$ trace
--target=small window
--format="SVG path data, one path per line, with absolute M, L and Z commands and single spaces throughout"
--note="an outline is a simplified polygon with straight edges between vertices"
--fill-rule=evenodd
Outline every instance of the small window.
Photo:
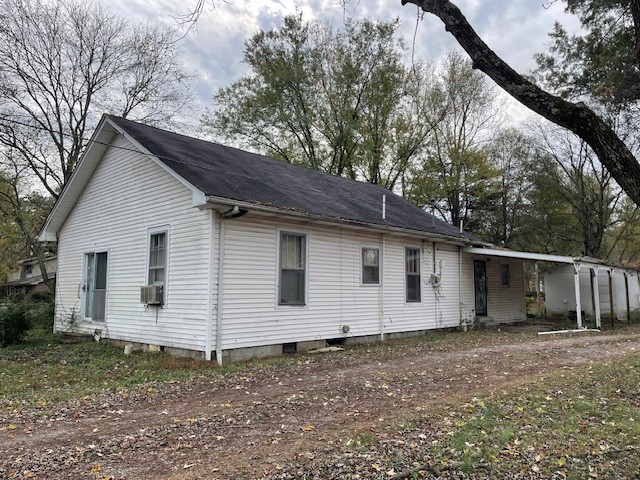
M 362 247 L 362 284 L 380 284 L 380 253 L 378 248 Z
M 421 261 L 420 248 L 405 247 L 405 252 L 406 289 L 406 302 L 421 302 Z
M 306 235 L 298 233 L 281 232 L 280 237 L 280 271 L 279 294 L 279 305 L 306 305 Z
M 167 247 L 167 231 L 150 234 L 149 240 L 149 257 L 148 280 L 148 284 L 151 285 L 157 284 L 162 285 L 166 284 Z
M 501 264 L 501 286 L 504 287 L 509 287 L 510 285 L 510 268 L 509 264 Z

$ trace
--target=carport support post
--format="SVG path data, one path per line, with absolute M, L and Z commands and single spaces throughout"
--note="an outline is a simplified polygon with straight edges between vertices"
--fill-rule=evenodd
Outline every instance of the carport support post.
M 628 273 L 629 272 L 625 271 L 623 273 L 625 289 L 626 311 L 626 318 L 627 322 L 630 322 L 631 318 L 630 299 L 629 288 L 628 277 Z
M 577 325 L 580 330 L 582 327 L 581 302 L 580 282 L 579 277 L 580 269 L 581 265 L 578 263 L 573 263 L 574 271 L 574 281 L 575 289 L 576 311 Z
M 609 291 L 610 309 L 611 317 L 611 321 L 612 327 L 615 327 L 615 321 L 616 313 L 615 315 L 614 294 L 612 269 L 608 269 Z
M 595 313 L 596 323 L 596 328 L 601 328 L 601 312 L 599 295 L 598 272 L 598 268 L 596 265 L 593 269 L 594 275 L 593 280 L 594 284 L 593 285 Z
M 541 309 L 540 282 L 539 267 L 539 263 L 535 261 L 535 270 L 536 292 L 536 309 L 537 313 L 536 314 L 537 318 L 541 318 Z

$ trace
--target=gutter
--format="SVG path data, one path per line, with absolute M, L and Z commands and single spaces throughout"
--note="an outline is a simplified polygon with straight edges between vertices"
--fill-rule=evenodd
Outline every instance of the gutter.
M 236 201 L 221 197 L 207 195 L 206 200 L 207 204 L 200 208 L 215 208 L 215 205 L 233 207 L 238 207 L 239 209 L 287 216 L 307 220 L 305 221 L 313 220 L 333 224 L 338 223 L 369 228 L 380 231 L 399 233 L 431 239 L 438 240 L 444 240 L 457 245 L 467 246 L 476 244 L 479 242 L 472 242 L 465 238 L 421 231 L 417 230 L 369 223 L 352 220 L 311 214 L 264 205 L 241 201 Z

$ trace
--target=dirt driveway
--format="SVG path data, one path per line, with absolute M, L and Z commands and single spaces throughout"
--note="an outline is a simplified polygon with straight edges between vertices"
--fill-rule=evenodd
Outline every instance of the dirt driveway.
M 13 425 L 0 436 L 0 477 L 10 478 L 221 478 L 274 478 L 287 462 L 317 452 L 330 445 L 410 419 L 416 411 L 443 404 L 457 405 L 472 397 L 502 391 L 564 369 L 572 370 L 640 352 L 640 334 L 582 334 L 570 337 L 542 337 L 532 334 L 458 333 L 453 341 L 438 342 L 400 341 L 351 348 L 343 352 L 319 355 L 300 355 L 286 361 L 253 364 L 238 373 L 150 387 L 135 395 L 105 394 L 46 412 L 16 412 L 5 420 Z

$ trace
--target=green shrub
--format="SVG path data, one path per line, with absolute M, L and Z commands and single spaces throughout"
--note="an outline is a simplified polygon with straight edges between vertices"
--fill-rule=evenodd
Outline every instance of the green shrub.
M 31 322 L 27 313 L 27 305 L 25 301 L 21 300 L 10 300 L 0 307 L 0 345 L 4 346 L 20 342 L 24 337 L 31 326 Z
M 34 326 L 40 327 L 46 330 L 52 330 L 54 322 L 55 306 L 53 298 L 50 294 L 35 294 L 28 298 L 26 305 L 27 312 L 27 316 L 31 325 Z

